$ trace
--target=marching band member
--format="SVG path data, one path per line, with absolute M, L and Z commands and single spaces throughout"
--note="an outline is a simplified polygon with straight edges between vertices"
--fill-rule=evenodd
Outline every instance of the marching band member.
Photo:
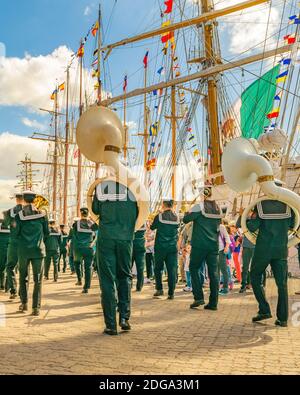
M 144 273 L 146 261 L 146 255 L 145 238 L 146 226 L 143 226 L 142 228 L 135 232 L 133 242 L 133 248 L 132 263 L 136 263 L 137 276 L 136 291 L 139 292 L 142 290 L 144 283 Z
M 67 272 L 66 271 L 67 265 L 67 250 L 68 234 L 65 230 L 66 226 L 63 224 L 61 224 L 60 227 L 61 236 L 60 245 L 60 253 L 58 267 L 58 271 L 60 271 L 60 263 L 62 257 L 63 259 L 63 273 Z
M 84 272 L 84 284 L 83 288 L 82 293 L 87 294 L 91 284 L 91 271 L 93 259 L 93 249 L 92 245 L 95 238 L 95 232 L 98 228 L 97 224 L 89 219 L 89 209 L 84 207 L 80 209 L 81 218 L 74 223 L 72 229 L 72 238 L 74 258 L 74 264 L 78 279 L 78 283 L 81 284 L 82 278 L 81 265 L 83 260 Z
M 10 299 L 15 299 L 17 296 L 17 284 L 15 272 L 16 267 L 18 262 L 17 245 L 16 226 L 16 222 L 15 218 L 18 213 L 22 210 L 22 206 L 24 202 L 22 193 L 15 194 L 16 204 L 14 207 L 4 212 L 4 224 L 10 228 L 10 234 L 7 255 L 7 278 L 8 288 L 10 291 Z
M 32 307 L 32 315 L 38 316 L 41 303 L 41 288 L 43 272 L 43 259 L 45 256 L 45 250 L 44 241 L 49 234 L 48 222 L 46 213 L 37 210 L 33 203 L 36 196 L 35 192 L 29 191 L 23 193 L 25 205 L 15 218 L 16 220 L 16 231 L 18 250 L 19 271 L 20 293 L 21 304 L 19 310 L 21 312 L 27 311 L 28 295 L 28 268 L 31 262 L 33 273 L 34 284 Z
M 191 241 L 192 248 L 189 268 L 190 270 L 192 285 L 192 289 L 194 297 L 194 301 L 189 308 L 195 308 L 205 304 L 204 300 L 203 285 L 203 280 L 199 273 L 206 261 L 210 283 L 210 295 L 208 304 L 204 308 L 208 310 L 217 310 L 219 286 L 218 253 L 219 249 L 218 238 L 219 240 L 219 227 L 221 223 L 222 214 L 220 209 L 214 200 L 212 200 L 212 188 L 209 186 L 204 188 L 204 201 L 194 206 L 191 211 L 185 214 L 183 221 L 185 223 L 193 222 L 192 240 Z
M 53 268 L 54 282 L 57 282 L 58 278 L 58 267 L 59 261 L 60 243 L 61 235 L 60 231 L 56 228 L 54 219 L 49 222 L 49 235 L 45 241 L 46 250 L 45 265 L 45 279 L 49 281 L 49 272 L 52 261 L 53 263 Z
M 178 247 L 177 249 L 178 236 L 179 220 L 177 214 L 173 211 L 174 203 L 172 199 L 167 198 L 163 199 L 161 212 L 155 217 L 151 226 L 151 230 L 156 230 L 156 233 L 154 249 L 154 257 L 155 261 L 154 268 L 156 293 L 154 293 L 154 297 L 158 297 L 164 295 L 162 280 L 162 273 L 164 269 L 164 265 L 166 265 L 168 277 L 168 299 L 170 300 L 174 299 L 174 294 L 177 278 L 178 256 Z
M 4 225 L 4 220 L 0 218 L 0 290 L 3 290 L 8 291 L 8 287 L 6 274 L 7 258 L 7 254 L 10 236 L 10 231 L 8 227 Z
M 268 265 L 270 264 L 278 290 L 277 319 L 274 325 L 285 327 L 287 326 L 288 316 L 288 289 L 287 285 L 288 273 L 288 265 L 287 261 L 288 255 L 288 235 L 289 229 L 292 229 L 294 224 L 294 214 L 290 208 L 283 202 L 274 200 L 265 200 L 257 204 L 254 208 L 251 219 L 247 220 L 247 227 L 252 232 L 258 231 L 258 234 L 251 266 L 250 275 L 253 291 L 259 306 L 258 314 L 251 320 L 255 322 L 261 321 L 272 317 L 269 303 L 267 302 L 263 285 L 262 280 L 263 275 Z M 282 186 L 281 182 L 277 181 L 276 186 Z
M 99 216 L 99 235 L 97 243 L 98 263 L 98 268 L 101 291 L 101 299 L 106 327 L 104 333 L 110 335 L 117 335 L 116 308 L 118 303 L 119 319 L 119 324 L 122 330 L 130 331 L 131 327 L 129 321 L 131 310 L 131 294 L 132 276 L 131 272 L 132 258 L 132 248 L 136 221 L 138 214 L 138 208 L 134 196 L 128 188 L 123 185 L 113 181 L 104 181 L 97 186 L 93 201 L 92 211 Z

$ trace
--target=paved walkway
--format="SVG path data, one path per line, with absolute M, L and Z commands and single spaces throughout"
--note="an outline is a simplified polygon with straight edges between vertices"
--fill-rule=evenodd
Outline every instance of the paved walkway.
M 46 282 L 43 286 L 43 305 L 40 317 L 31 317 L 27 314 L 16 313 L 19 302 L 7 302 L 7 294 L 0 293 L 0 311 L 6 309 L 6 326 L 0 326 L 0 374 L 181 374 L 277 374 L 300 373 L 300 326 L 294 326 L 291 321 L 289 328 L 275 328 L 273 319 L 261 324 L 251 324 L 251 318 L 258 310 L 251 292 L 246 295 L 239 295 L 237 289 L 229 296 L 222 298 L 217 312 L 190 310 L 188 306 L 192 298 L 190 294 L 184 294 L 181 286 L 178 287 L 175 300 L 169 301 L 164 298 L 157 300 L 152 299 L 152 285 L 146 285 L 142 294 L 133 293 L 132 333 L 123 333 L 117 337 L 108 337 L 102 334 L 103 328 L 103 319 L 99 301 L 99 294 L 96 277 L 93 281 L 93 286 L 90 295 L 81 295 L 81 289 L 74 286 L 75 278 L 69 274 L 62 275 L 58 283 Z M 294 322 L 300 324 L 300 296 L 294 296 L 294 292 L 300 289 L 300 280 L 292 279 L 290 283 L 291 306 L 298 307 L 298 316 L 294 316 Z M 273 280 L 268 280 L 267 288 L 274 313 L 275 309 L 275 288 Z

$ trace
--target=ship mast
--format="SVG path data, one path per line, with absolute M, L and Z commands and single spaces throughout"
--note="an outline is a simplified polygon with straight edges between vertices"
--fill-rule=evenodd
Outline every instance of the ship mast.
M 57 164 L 58 160 L 58 87 L 56 87 L 56 92 L 54 96 L 54 108 L 55 106 L 54 115 L 54 145 L 53 166 L 53 180 L 52 199 L 52 204 L 53 218 L 56 219 L 57 203 L 57 180 L 58 168 Z
M 97 98 L 97 105 L 100 106 L 102 101 L 102 76 L 101 71 L 102 73 L 101 67 L 101 63 L 102 53 L 101 49 L 102 43 L 102 36 L 101 32 L 102 26 L 102 20 L 101 3 L 99 3 L 98 22 L 98 46 L 97 57 L 98 61 L 97 66 L 98 85 Z M 95 178 L 97 178 L 98 172 L 100 165 L 99 163 L 96 163 L 95 168 Z
M 65 136 L 65 156 L 64 167 L 64 186 L 63 213 L 63 223 L 65 224 L 67 223 L 68 205 L 68 191 L 69 169 L 69 125 L 70 127 L 69 120 L 69 96 L 70 74 L 70 67 L 69 65 L 67 69 L 66 92 L 66 113 Z
M 218 174 L 221 170 L 221 160 L 220 135 L 218 117 L 218 101 L 216 77 L 214 76 L 210 76 L 207 81 L 208 89 L 208 105 L 207 112 L 209 117 L 208 122 L 209 122 L 210 138 L 211 166 L 211 174 Z M 205 59 L 206 57 L 205 68 L 214 66 L 215 62 L 213 35 L 213 21 L 209 21 L 204 24 Z M 202 6 L 202 14 L 213 11 L 213 4 L 211 0 L 201 0 Z M 219 177 L 214 180 L 217 185 L 221 182 L 221 178 Z
M 79 147 L 78 148 L 78 152 L 77 173 L 77 214 L 78 218 L 80 216 L 81 200 L 81 193 L 82 173 L 82 156 Z M 79 116 L 81 116 L 83 111 L 82 91 L 83 75 L 83 56 L 81 56 L 80 59 L 80 82 L 79 103 Z M 81 41 L 81 46 L 83 43 L 83 41 Z

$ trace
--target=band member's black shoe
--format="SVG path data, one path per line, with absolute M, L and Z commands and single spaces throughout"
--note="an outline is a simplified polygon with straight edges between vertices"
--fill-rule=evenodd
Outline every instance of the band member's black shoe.
M 83 289 L 82 292 L 84 294 L 88 294 L 88 289 Z
M 254 317 L 252 318 L 252 322 L 257 322 L 272 318 L 272 315 L 270 313 L 264 314 L 259 313 Z
M 208 304 L 204 306 L 204 309 L 208 310 L 217 311 L 217 306 L 212 306 Z
M 9 298 L 11 300 L 15 300 L 13 299 L 17 298 L 17 294 L 13 293 L 12 293 Z
M 156 291 L 153 296 L 153 297 L 157 297 L 165 295 L 164 294 L 163 290 L 156 290 Z
M 28 307 L 27 303 L 23 303 L 25 304 L 21 304 L 19 307 L 19 312 L 23 312 L 28 311 Z
M 40 314 L 40 310 L 38 308 L 34 308 L 32 311 L 32 314 L 30 315 L 35 316 L 39 316 Z
M 103 332 L 103 333 L 107 335 L 114 336 L 118 335 L 118 334 L 117 330 L 106 328 L 105 328 Z
M 81 281 L 77 281 L 75 285 L 77 286 L 81 286 L 82 285 L 82 281 L 80 280 Z
M 288 323 L 285 321 L 281 321 L 277 319 L 275 322 L 276 327 L 277 326 L 286 327 L 288 326 Z
M 239 293 L 244 293 L 248 290 L 247 289 L 246 287 L 241 287 L 241 290 L 240 288 Z
M 120 326 L 122 330 L 127 331 L 131 330 L 131 327 L 129 321 L 125 319 L 121 319 L 120 322 Z
M 205 304 L 205 301 L 203 300 L 195 300 L 190 306 L 191 309 L 193 309 Z
M 173 300 L 174 299 L 174 295 L 168 295 L 168 299 L 167 297 L 168 300 Z

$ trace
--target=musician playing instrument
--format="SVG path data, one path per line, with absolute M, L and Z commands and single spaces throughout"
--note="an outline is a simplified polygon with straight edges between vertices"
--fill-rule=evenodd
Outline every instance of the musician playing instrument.
M 253 256 L 250 274 L 253 291 L 259 305 L 259 309 L 258 313 L 251 321 L 256 322 L 272 318 L 270 306 L 266 299 L 265 291 L 261 279 L 269 263 L 274 276 L 278 291 L 277 318 L 274 325 L 285 327 L 287 326 L 288 316 L 288 290 L 287 286 L 288 272 L 288 265 L 287 261 L 288 255 L 288 231 L 294 227 L 294 213 L 285 203 L 275 200 L 265 200 L 258 203 L 254 208 L 251 218 L 247 220 L 247 227 L 252 232 L 258 231 L 257 239 Z M 282 183 L 276 182 L 277 187 Z

